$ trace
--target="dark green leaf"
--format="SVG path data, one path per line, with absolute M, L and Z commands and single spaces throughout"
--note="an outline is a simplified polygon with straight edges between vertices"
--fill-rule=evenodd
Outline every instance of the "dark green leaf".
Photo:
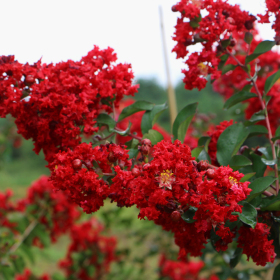
M 152 143 L 152 145 L 154 145 L 163 140 L 164 139 L 162 135 L 162 134 L 155 130 L 151 129 L 147 133 L 143 135 L 143 139 L 148 138 L 146 139 L 150 139 Z
M 40 241 L 41 241 L 44 246 L 45 247 L 49 247 L 51 243 L 50 237 L 46 230 L 45 226 L 41 225 L 43 224 L 38 224 L 33 230 L 33 234 L 37 237 L 38 237 Z
M 279 126 L 276 131 L 275 133 L 275 137 L 272 138 L 272 141 L 276 141 L 276 140 L 280 139 L 280 126 Z
M 141 111 L 152 110 L 152 109 L 154 105 L 152 103 L 145 101 L 136 101 L 136 102 L 129 106 L 125 108 L 124 108 L 119 117 L 118 122 L 119 122 L 125 118 L 137 112 Z
M 238 65 L 227 64 L 223 66 L 222 71 L 222 75 L 225 74 L 230 71 L 234 70 L 237 66 Z
M 263 41 L 258 44 L 259 45 L 255 48 L 254 53 L 246 57 L 245 62 L 246 64 L 250 62 L 262 54 L 266 52 L 270 51 L 275 44 L 275 42 L 273 41 Z
M 248 203 L 249 202 L 254 198 L 260 194 L 264 191 L 272 184 L 275 182 L 276 178 L 268 176 L 264 177 L 263 177 L 255 179 L 249 186 L 250 190 L 251 188 L 252 190 L 250 194 L 247 199 Z
M 244 122 L 245 127 L 246 126 L 251 125 L 259 121 L 264 120 L 265 120 L 265 114 L 264 110 L 262 110 L 252 115 L 252 118 L 251 116 L 250 120 Z
M 267 168 L 267 166 L 263 163 L 261 159 L 263 159 L 260 156 L 254 153 L 252 153 L 249 158 L 250 158 L 253 164 L 253 171 L 257 173 L 255 174 L 257 178 L 259 177 L 263 177 L 264 173 Z
M 191 152 L 192 157 L 193 157 L 197 158 L 198 156 L 204 148 L 203 145 L 202 147 L 198 147 L 194 148 Z
M 204 146 L 206 151 L 208 151 L 208 146 L 211 139 L 211 137 L 207 136 L 203 136 L 199 138 L 198 142 L 198 146 Z
M 252 162 L 246 157 L 242 155 L 234 155 L 231 159 L 229 163 L 229 164 L 232 168 L 234 165 L 234 167 L 238 166 L 239 167 L 243 166 L 252 165 Z
M 241 258 L 243 250 L 242 248 L 236 248 L 236 249 L 233 255 L 230 260 L 230 267 L 233 269 L 239 262 Z
M 228 59 L 229 55 L 227 54 L 223 55 L 220 57 L 221 62 L 222 61 L 226 61 Z
M 242 222 L 249 225 L 253 228 L 256 226 L 257 222 L 256 217 L 257 219 L 257 211 L 254 206 L 253 206 L 247 202 L 246 201 L 242 201 L 241 205 L 243 205 L 242 209 L 242 213 L 236 212 L 236 213 L 239 217 Z
M 263 198 L 263 199 L 261 203 L 260 207 L 262 211 L 280 211 L 280 199 L 279 194 L 276 196 L 272 196 Z
M 142 134 L 148 133 L 149 130 L 152 129 L 153 125 L 154 125 L 158 118 L 167 108 L 167 103 L 165 103 L 160 105 L 156 105 L 151 109 L 153 110 L 146 111 L 142 118 L 141 126 Z
M 32 264 L 36 263 L 35 262 L 35 259 L 32 252 L 31 247 L 26 245 L 27 244 L 22 243 L 19 248 L 19 250 L 25 254 Z
M 244 174 L 244 177 L 241 178 L 240 182 L 245 182 L 249 180 L 249 179 L 255 175 L 255 172 L 251 173 Z
M 198 209 L 194 207 L 190 207 L 188 211 L 187 211 L 181 216 L 183 220 L 187 222 L 188 223 L 192 223 L 196 221 L 193 218 L 195 214 L 195 213 L 197 210 Z
M 223 48 L 225 48 L 229 46 L 231 42 L 232 38 L 227 39 L 223 40 L 220 41 Z
M 57 272 L 53 274 L 52 277 L 53 280 L 65 280 L 65 277 L 61 274 Z
M 186 106 L 180 111 L 175 120 L 173 124 L 173 133 L 175 141 L 177 139 L 181 141 L 183 143 L 185 138 L 188 127 L 196 111 L 196 110 L 198 103 L 193 103 Z
M 250 137 L 262 134 L 268 134 L 268 131 L 266 127 L 262 125 L 252 125 L 248 127 L 249 131 L 249 136 L 247 137 Z
M 268 160 L 264 158 L 261 158 L 262 161 L 265 165 L 270 166 L 275 165 L 277 163 L 277 159 L 273 160 Z
M 116 121 L 114 120 L 113 119 L 110 115 L 101 113 L 101 114 L 98 115 L 97 120 L 97 124 L 100 125 L 105 125 L 107 126 L 109 131 L 111 132 L 114 129 L 116 125 Z
M 238 103 L 245 100 L 252 98 L 257 97 L 257 95 L 253 93 L 244 91 L 240 91 L 242 92 L 237 93 L 232 96 L 226 101 L 224 105 L 224 109 L 228 109 Z
M 272 280 L 279 280 L 280 278 L 280 264 L 279 264 L 275 267 Z
M 129 159 L 136 158 L 137 155 L 139 151 L 138 149 L 131 149 L 128 151 L 129 157 Z
M 268 93 L 272 87 L 277 81 L 280 77 L 280 70 L 278 70 L 278 71 L 267 78 L 265 84 L 265 88 L 264 86 L 265 93 Z
M 211 160 L 209 155 L 204 148 L 200 153 L 197 158 L 197 161 L 205 160 L 209 162 L 210 164 L 211 162 Z
M 238 123 L 230 126 L 226 128 L 220 136 L 217 143 L 217 159 L 220 164 L 220 165 L 227 166 L 229 163 L 231 159 L 238 151 L 240 147 L 246 139 L 249 134 L 249 132 L 248 128 L 245 128 L 242 123 Z

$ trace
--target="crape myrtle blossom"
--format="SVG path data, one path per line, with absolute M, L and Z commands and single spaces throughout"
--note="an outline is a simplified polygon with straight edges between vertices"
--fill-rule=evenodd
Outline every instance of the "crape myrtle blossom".
M 231 212 L 241 212 L 243 207 L 237 203 L 247 198 L 250 191 L 248 187 L 249 182 L 241 183 L 240 179 L 244 176 L 237 171 L 233 172 L 230 167 L 221 167 L 208 171 L 208 164 L 204 162 L 197 163 L 191 155 L 191 151 L 189 147 L 177 140 L 173 143 L 163 140 L 152 147 L 149 161 L 136 163 L 132 169 L 125 146 L 119 146 L 115 144 L 108 144 L 92 148 L 91 144 L 81 144 L 72 151 L 58 153 L 55 160 L 51 165 L 52 171 L 51 180 L 56 189 L 66 190 L 72 199 L 76 202 L 88 213 L 96 211 L 103 205 L 103 200 L 107 197 L 116 202 L 119 207 L 128 207 L 135 205 L 140 209 L 139 218 L 153 220 L 156 224 L 161 225 L 163 229 L 174 233 L 175 242 L 180 248 L 179 257 L 183 258 L 189 253 L 194 256 L 199 256 L 210 235 L 212 228 L 221 239 L 215 244 L 217 250 L 226 250 L 236 233 L 225 224 L 237 221 L 238 217 Z M 182 213 L 196 208 L 192 223 L 187 223 L 181 218 Z M 80 160 L 82 165 L 76 166 L 76 159 Z M 144 139 L 142 145 L 147 146 L 148 142 Z M 111 176 L 109 185 L 107 176 Z
M 52 161 L 54 153 L 67 148 L 73 148 L 81 142 L 81 134 L 91 135 L 99 129 L 95 126 L 96 119 L 100 112 L 111 113 L 114 106 L 118 107 L 120 100 L 126 95 L 133 95 L 137 90 L 138 85 L 132 85 L 133 75 L 130 64 L 115 64 L 117 57 L 112 48 L 101 50 L 97 46 L 78 62 L 70 60 L 52 65 L 42 64 L 40 60 L 33 65 L 26 64 L 24 65 L 15 60 L 13 56 L 0 56 L 0 116 L 4 117 L 9 114 L 16 118 L 16 124 L 18 128 L 18 133 L 23 135 L 27 139 L 31 138 L 34 142 L 36 154 L 43 149 L 47 161 Z
M 220 47 L 219 45 L 221 40 L 230 39 L 230 47 L 235 46 L 235 41 L 231 36 L 233 32 L 245 32 L 253 28 L 253 22 L 257 19 L 246 11 L 241 11 L 238 5 L 233 6 L 223 0 L 199 0 L 195 1 L 187 0 L 182 0 L 172 7 L 172 11 L 181 13 L 179 19 L 178 17 L 173 40 L 177 42 L 173 50 L 177 55 L 177 58 L 184 58 L 187 69 L 181 70 L 185 76 L 183 80 L 186 89 L 198 88 L 200 90 L 205 87 L 207 82 L 206 78 L 209 74 L 212 80 L 219 78 L 222 72 L 218 70 L 218 65 L 220 61 L 220 57 L 216 54 Z M 201 52 L 194 52 L 189 55 L 189 45 L 201 44 L 202 48 Z M 201 14 L 202 9 L 206 13 Z

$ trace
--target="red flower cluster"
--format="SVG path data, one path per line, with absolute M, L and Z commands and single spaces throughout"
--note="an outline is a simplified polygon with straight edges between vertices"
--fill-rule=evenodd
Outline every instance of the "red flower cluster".
M 33 139 L 36 153 L 43 149 L 47 161 L 51 161 L 55 153 L 62 149 L 73 148 L 81 142 L 81 132 L 90 135 L 99 129 L 94 126 L 98 115 L 101 111 L 112 112 L 113 104 L 116 108 L 124 95 L 134 95 L 138 86 L 132 86 L 133 75 L 129 64 L 113 64 L 117 58 L 112 49 L 100 50 L 97 46 L 78 62 L 70 61 L 54 64 L 45 65 L 39 61 L 31 66 L 27 64 L 23 65 L 14 60 L 14 56 L 0 56 L 0 116 L 4 117 L 9 114 L 16 118 L 18 133 L 23 135 L 27 139 Z
M 238 240 L 238 247 L 243 249 L 243 253 L 247 255 L 249 261 L 249 257 L 252 257 L 253 261 L 258 265 L 264 266 L 268 262 L 273 262 L 276 256 L 276 254 L 274 250 L 274 246 L 272 244 L 273 240 L 268 241 L 267 236 L 268 238 L 270 228 L 266 224 L 262 223 L 258 223 L 254 229 L 249 227 L 243 226 L 239 229 L 238 233 L 240 234 Z M 252 244 L 257 244 L 255 245 Z
M 100 234 L 103 228 L 93 217 L 91 220 L 78 225 L 74 225 L 71 230 L 71 236 L 72 242 L 69 247 L 66 259 L 60 262 L 60 267 L 66 272 L 66 276 L 77 279 L 86 280 L 92 280 L 99 279 L 109 271 L 110 263 L 116 260 L 115 252 L 116 244 L 116 239 L 113 237 L 105 237 Z
M 217 150 L 217 143 L 220 136 L 224 130 L 228 127 L 233 124 L 233 120 L 229 120 L 231 121 L 224 121 L 222 122 L 214 128 L 210 129 L 210 131 L 206 133 L 211 137 L 211 139 L 208 146 L 208 153 L 210 157 L 211 161 L 212 164 L 218 166 L 219 166 L 219 162 L 218 164 L 216 156 Z
M 269 16 L 273 14 L 275 16 L 275 20 L 273 25 L 272 26 L 272 27 L 275 31 L 275 38 L 274 38 L 278 45 L 280 42 L 280 11 L 279 7 L 280 5 L 278 0 L 265 0 L 267 9 L 265 15 L 258 14 L 258 15 L 260 18 L 259 22 L 264 23 L 270 23 Z
M 221 41 L 229 40 L 229 47 L 235 46 L 235 42 L 231 37 L 232 32 L 243 32 L 253 28 L 253 23 L 256 18 L 245 11 L 241 11 L 238 5 L 233 6 L 222 0 L 212 1 L 214 0 L 198 0 L 194 1 L 186 0 L 182 0 L 171 8 L 174 12 L 180 12 L 181 16 L 177 21 L 175 35 L 173 38 L 177 43 L 173 50 L 177 54 L 177 58 L 188 58 L 184 63 L 188 66 L 188 70 L 182 70 L 185 76 L 183 80 L 185 84 L 186 89 L 198 88 L 200 90 L 205 87 L 207 82 L 206 77 L 210 74 L 212 80 L 217 78 L 222 74 L 217 68 L 220 61 L 219 55 L 221 54 Z M 188 47 L 199 43 L 202 47 L 201 52 L 194 52 L 188 56 L 189 52 Z M 201 9 L 208 13 L 204 16 L 200 15 Z M 218 48 L 215 51 L 214 47 Z
M 152 159 L 148 164 L 134 166 L 133 171 L 122 170 L 117 166 L 115 167 L 116 175 L 112 180 L 113 184 L 110 186 L 111 198 L 122 206 L 130 206 L 134 204 L 140 209 L 139 218 L 142 219 L 147 218 L 162 226 L 164 230 L 171 230 L 174 234 L 176 244 L 180 247 L 180 257 L 184 257 L 188 253 L 194 256 L 201 256 L 201 250 L 209 237 L 212 228 L 217 229 L 216 234 L 221 237 L 221 241 L 225 246 L 222 247 L 217 243 L 217 249 L 225 250 L 228 243 L 232 242 L 232 238 L 234 237 L 229 228 L 224 225 L 226 221 L 232 222 L 237 220 L 237 216 L 231 214 L 234 211 L 241 212 L 241 207 L 238 202 L 245 199 L 250 192 L 248 188 L 249 182 L 241 183 L 240 180 L 244 175 L 234 172 L 228 167 L 221 167 L 211 172 L 211 176 L 207 177 L 206 169 L 208 168 L 207 164 L 196 163 L 191 156 L 190 148 L 176 140 L 174 144 L 170 142 L 161 141 L 153 147 Z M 193 211 L 193 223 L 188 223 L 179 217 L 183 212 L 190 213 L 187 211 Z
M 24 273 L 21 275 L 16 275 L 15 280 L 51 280 L 51 278 L 46 274 L 43 275 L 39 277 L 37 277 L 33 274 L 32 273 L 29 269 L 25 269 Z
M 205 279 L 214 280 L 218 280 L 219 278 L 215 275 L 213 275 L 208 278 L 200 277 L 199 274 L 204 265 L 203 261 L 196 262 L 192 261 L 176 261 L 168 260 L 163 254 L 160 259 L 159 268 L 160 266 L 160 277 L 164 277 L 164 279 L 177 280 L 207 280 Z
M 83 208 L 84 212 L 89 213 L 95 212 L 103 205 L 103 201 L 107 198 L 110 192 L 108 183 L 98 176 L 108 173 L 110 174 L 114 165 L 131 167 L 131 163 L 128 159 L 128 154 L 124 147 L 114 144 L 101 145 L 94 148 L 93 149 L 91 144 L 82 143 L 75 148 L 74 151 L 69 150 L 66 152 L 58 153 L 50 167 L 52 171 L 51 179 L 55 189 L 67 191 L 71 199 Z

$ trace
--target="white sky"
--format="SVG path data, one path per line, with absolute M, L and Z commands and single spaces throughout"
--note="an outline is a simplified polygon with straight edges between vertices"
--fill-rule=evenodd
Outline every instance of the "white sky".
M 0 50 L 0 55 L 7 55 L 14 54 L 17 60 L 22 63 L 28 62 L 32 63 L 43 57 L 42 61 L 47 63 L 70 59 L 78 60 L 96 45 L 101 48 L 112 47 L 118 55 L 118 62 L 131 62 L 135 77 L 155 77 L 164 85 L 166 81 L 165 67 L 163 56 L 159 17 L 159 4 L 163 9 L 164 21 L 170 68 L 173 82 L 177 82 L 182 76 L 181 71 L 184 67 L 182 61 L 175 59 L 175 54 L 170 52 L 176 43 L 171 39 L 178 14 L 171 12 L 171 6 L 178 2 L 169 0 L 123 0 L 50 0 L 46 1 L 38 0 L 0 0 L 1 15 L 0 20 L 1 29 Z M 243 0 L 241 7 L 255 14 L 264 12 L 265 0 Z M 260 26 L 261 36 L 265 39 L 273 40 L 274 33 L 269 25 Z M 240 3 L 240 0 L 230 0 L 229 3 Z

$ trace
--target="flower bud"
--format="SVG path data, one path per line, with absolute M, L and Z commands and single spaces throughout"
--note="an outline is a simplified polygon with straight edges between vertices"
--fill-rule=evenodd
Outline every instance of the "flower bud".
M 198 161 L 197 167 L 199 171 L 204 171 L 208 169 L 209 167 L 209 163 L 208 165 L 207 161 L 203 160 L 199 162 Z
M 25 77 L 25 81 L 23 81 L 27 84 L 33 84 L 35 81 L 35 79 L 33 75 L 28 75 Z
M 181 219 L 181 215 L 179 211 L 174 211 L 171 213 L 171 217 L 172 221 L 177 222 Z
M 171 9 L 173 13 L 174 12 L 177 12 L 178 11 L 176 7 L 176 5 L 173 5 Z
M 136 177 L 138 177 L 140 174 L 140 170 L 138 168 L 134 167 L 132 170 L 132 175 Z
M 213 179 L 215 176 L 215 170 L 213 169 L 209 169 L 206 171 L 206 175 L 209 179 Z
M 248 44 L 250 44 L 252 42 L 253 38 L 253 36 L 251 32 L 246 32 L 245 34 L 244 41 Z
M 74 161 L 73 159 L 72 165 L 75 170 L 80 170 L 82 167 L 82 161 L 79 159 L 75 159 Z

